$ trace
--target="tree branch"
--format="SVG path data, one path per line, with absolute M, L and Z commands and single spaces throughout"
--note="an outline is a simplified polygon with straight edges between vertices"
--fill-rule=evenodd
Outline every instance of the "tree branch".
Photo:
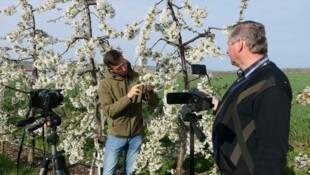
M 61 54 L 61 56 L 65 54 L 67 51 L 68 53 L 69 48 L 78 40 L 83 39 L 88 40 L 88 38 L 86 37 L 75 37 L 72 42 L 68 45 L 67 49 Z
M 207 31 L 204 32 L 206 33 L 200 33 L 195 37 L 191 39 L 184 43 L 183 42 L 183 46 L 185 46 L 191 43 L 200 38 L 206 37 L 209 38 L 207 37 L 212 37 L 214 34 L 211 33 L 212 28 L 213 29 L 218 30 L 222 30 L 222 28 L 213 27 L 209 27 Z
M 160 38 L 160 40 L 159 38 L 157 42 L 155 42 L 155 44 L 150 48 L 152 48 L 156 45 L 161 41 L 165 41 L 167 43 L 176 47 L 180 47 L 179 46 L 178 44 L 168 40 L 164 38 Z
M 1 85 L 9 89 L 14 90 L 19 92 L 26 93 L 26 94 L 31 93 L 26 91 L 25 91 L 14 88 L 3 84 L 4 83 L 0 83 L 0 85 Z

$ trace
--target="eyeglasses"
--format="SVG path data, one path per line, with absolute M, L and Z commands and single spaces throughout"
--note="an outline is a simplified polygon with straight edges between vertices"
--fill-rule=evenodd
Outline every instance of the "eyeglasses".
M 230 41 L 228 42 L 229 44 L 227 45 L 233 45 L 241 40 L 242 39 L 238 39 L 234 41 Z
M 110 66 L 110 68 L 114 71 L 122 71 L 122 70 L 127 68 L 127 62 L 124 58 L 119 65 L 115 66 Z

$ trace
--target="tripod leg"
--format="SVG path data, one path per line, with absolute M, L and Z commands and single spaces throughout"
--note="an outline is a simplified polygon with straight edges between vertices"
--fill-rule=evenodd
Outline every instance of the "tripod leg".
M 63 164 L 63 170 L 65 174 L 66 175 L 70 175 L 70 173 L 66 163 L 65 157 L 63 156 L 61 156 L 62 166 Z
M 95 160 L 97 156 L 96 153 L 93 153 L 93 156 L 91 164 L 90 171 L 89 175 L 93 175 L 93 172 Z
M 61 155 L 55 158 L 54 166 L 55 174 L 58 175 L 70 175 L 68 168 L 66 164 L 65 157 L 62 156 L 64 155 Z
M 49 163 L 50 163 L 50 160 L 47 156 L 44 160 L 44 161 L 40 170 L 40 174 L 38 175 L 47 175 Z

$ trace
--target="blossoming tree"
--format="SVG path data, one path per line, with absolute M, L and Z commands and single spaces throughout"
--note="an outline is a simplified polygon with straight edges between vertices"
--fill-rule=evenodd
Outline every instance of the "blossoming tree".
M 111 3 L 106 0 L 48 0 L 43 4 L 37 6 L 31 5 L 30 0 L 19 0 L 19 2 L 1 11 L 3 15 L 14 15 L 20 7 L 23 14 L 15 29 L 8 33 L 2 38 L 7 42 L 7 46 L 0 47 L 1 78 L 0 95 L 1 99 L 6 99 L 1 103 L 0 120 L 3 128 L 0 132 L 2 140 L 13 140 L 12 133 L 17 129 L 12 124 L 10 118 L 14 117 L 23 118 L 29 109 L 28 102 L 29 96 L 23 91 L 29 91 L 33 89 L 60 89 L 65 98 L 64 102 L 56 109 L 63 121 L 58 130 L 62 139 L 60 146 L 70 155 L 69 160 L 74 163 L 84 158 L 84 145 L 91 138 L 101 136 L 103 124 L 98 102 L 97 85 L 102 76 L 103 66 L 96 63 L 96 56 L 101 57 L 108 50 L 119 46 L 112 46 L 109 41 L 117 38 L 130 40 L 140 33 L 140 38 L 135 51 L 143 69 L 150 58 L 156 64 L 155 71 L 151 74 L 144 71 L 141 82 L 150 83 L 156 86 L 157 90 L 164 91 L 163 106 L 146 118 L 145 123 L 147 127 L 145 141 L 138 159 L 136 169 L 137 173 L 157 174 L 167 160 L 177 159 L 177 167 L 170 167 L 173 174 L 182 174 L 184 161 L 189 153 L 188 144 L 189 140 L 187 128 L 179 117 L 180 105 L 168 105 L 165 98 L 167 93 L 181 90 L 176 78 L 181 75 L 185 91 L 190 89 L 190 83 L 188 69 L 189 65 L 203 60 L 207 54 L 216 57 L 222 55 L 221 51 L 216 45 L 213 30 L 225 30 L 225 27 L 221 28 L 211 27 L 203 28 L 203 21 L 208 15 L 207 9 L 194 6 L 187 0 L 180 1 L 172 0 L 160 0 L 152 6 L 142 22 L 135 22 L 126 26 L 123 31 L 119 31 L 107 22 L 107 18 L 113 19 L 116 13 Z M 73 33 L 66 39 L 53 36 L 43 29 L 44 25 L 37 22 L 37 17 L 45 13 L 54 13 L 63 11 L 62 15 L 50 20 L 49 23 L 59 23 L 65 21 L 63 25 L 69 25 Z M 211 159 L 211 126 L 212 118 L 204 111 L 200 125 L 208 138 L 203 142 L 195 141 L 195 155 L 202 155 L 206 160 Z M 24 73 L 24 63 L 28 60 L 32 62 L 32 71 L 31 75 Z M 213 89 L 209 86 L 207 76 L 200 79 L 205 87 Z M 242 0 L 240 15 L 240 20 L 243 12 L 248 1 Z M 60 50 L 53 46 L 65 42 L 65 49 Z M 67 55 L 71 50 L 75 50 L 74 58 L 69 59 Z M 159 32 L 160 38 L 152 38 L 151 32 Z M 206 169 L 210 174 L 216 171 L 212 165 Z M 94 28 L 101 32 L 95 33 Z M 18 90 L 12 92 L 12 88 Z M 7 92 L 12 93 L 9 97 Z M 9 102 L 9 106 L 4 105 Z

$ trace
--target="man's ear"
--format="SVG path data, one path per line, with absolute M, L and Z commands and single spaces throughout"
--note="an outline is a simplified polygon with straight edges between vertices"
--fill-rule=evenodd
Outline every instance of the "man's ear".
M 107 67 L 108 71 L 111 73 L 113 73 L 112 69 L 108 66 Z
M 238 52 L 240 52 L 244 49 L 245 45 L 245 41 L 241 39 L 240 39 L 237 44 L 238 44 Z

